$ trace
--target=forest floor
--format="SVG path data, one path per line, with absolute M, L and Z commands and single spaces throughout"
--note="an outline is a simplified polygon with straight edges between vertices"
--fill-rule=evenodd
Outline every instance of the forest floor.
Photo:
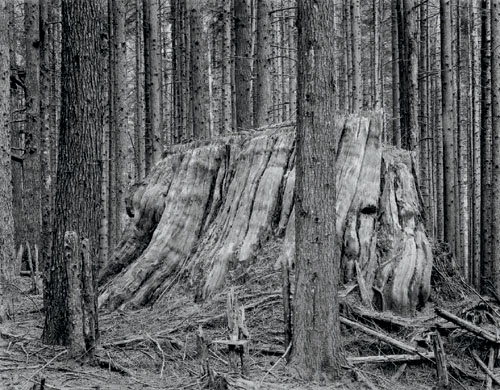
M 152 306 L 135 311 L 100 313 L 101 344 L 97 352 L 98 362 L 91 363 L 67 360 L 65 348 L 43 345 L 40 341 L 43 325 L 42 296 L 29 294 L 30 278 L 21 278 L 15 306 L 16 314 L 12 322 L 0 325 L 0 389 L 39 389 L 38 385 L 43 377 L 47 389 L 202 389 L 208 379 L 201 376 L 197 357 L 196 334 L 201 325 L 208 340 L 227 339 L 226 301 L 229 288 L 202 304 L 193 303 L 192 297 L 179 289 L 166 294 Z M 251 341 L 247 358 L 248 376 L 241 378 L 229 373 L 228 358 L 225 346 L 212 344 L 209 350 L 209 363 L 216 376 L 223 378 L 224 388 L 241 389 L 405 389 L 430 389 L 436 384 L 436 370 L 432 361 L 419 361 L 407 364 L 401 363 L 367 364 L 346 368 L 343 376 L 337 383 L 326 386 L 302 383 L 286 365 L 283 331 L 283 309 L 281 291 L 281 271 L 272 269 L 280 250 L 281 241 L 274 241 L 267 244 L 249 273 L 231 281 L 241 305 L 246 306 L 246 319 Z M 448 358 L 455 368 L 449 371 L 451 388 L 461 389 L 485 388 L 485 378 L 470 356 L 469 351 L 474 348 L 483 359 L 488 355 L 489 345 L 457 327 L 448 326 L 434 314 L 434 307 L 439 306 L 485 325 L 499 312 L 497 304 L 476 295 L 460 283 L 443 257 L 438 257 L 434 280 L 436 290 L 426 308 L 409 320 L 389 314 L 378 319 L 359 307 L 356 289 L 350 290 L 342 305 L 342 315 L 409 344 L 422 346 L 422 351 L 432 351 L 429 335 L 440 320 L 445 350 Z M 373 337 L 342 325 L 344 347 L 347 357 L 397 354 L 401 351 Z

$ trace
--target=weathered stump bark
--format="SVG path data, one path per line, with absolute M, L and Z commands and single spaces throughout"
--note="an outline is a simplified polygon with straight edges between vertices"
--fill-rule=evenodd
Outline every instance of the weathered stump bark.
M 138 307 L 155 301 L 179 281 L 191 287 L 196 299 L 205 299 L 224 285 L 229 271 L 243 272 L 250 267 L 261 246 L 270 238 L 285 235 L 283 251 L 275 267 L 286 261 L 292 269 L 295 250 L 294 211 L 295 157 L 294 148 L 295 134 L 291 126 L 259 132 L 256 137 L 240 136 L 228 137 L 201 144 L 174 147 L 156 167 L 145 183 L 138 186 L 131 198 L 131 220 L 107 268 L 102 271 L 100 305 L 113 309 L 120 307 Z M 416 181 L 413 155 L 409 152 L 382 146 L 380 141 L 382 125 L 380 115 L 368 114 L 363 117 L 339 117 L 335 124 L 341 136 L 337 150 L 337 231 L 342 241 L 342 262 L 345 282 L 354 278 L 360 286 L 362 300 L 366 305 L 409 315 L 425 302 L 429 296 L 432 253 L 424 228 L 421 202 Z
M 72 231 L 67 231 L 64 236 L 64 249 L 68 280 L 67 300 L 68 308 L 68 353 L 70 357 L 77 358 L 93 356 L 95 348 L 97 336 L 97 315 L 94 288 L 92 266 L 92 261 L 90 256 L 89 239 L 84 239 L 80 240 L 77 234 Z

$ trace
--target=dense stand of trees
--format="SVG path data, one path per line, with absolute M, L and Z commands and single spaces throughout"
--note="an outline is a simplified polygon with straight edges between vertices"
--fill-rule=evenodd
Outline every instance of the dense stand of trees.
M 384 142 L 415 152 L 428 233 L 436 241 L 446 243 L 460 273 L 476 290 L 500 292 L 500 213 L 497 206 L 500 193 L 500 5 L 498 0 L 372 0 L 339 0 L 323 2 L 321 13 L 306 0 L 114 0 L 75 2 L 64 0 L 0 1 L 0 239 L 0 269 L 2 278 L 12 280 L 14 259 L 39 258 L 45 276 L 47 317 L 44 340 L 64 344 L 67 336 L 56 327 L 65 319 L 63 238 L 66 230 L 76 231 L 81 238 L 88 238 L 96 259 L 95 272 L 107 262 L 123 228 L 125 187 L 144 179 L 169 145 L 261 128 L 284 121 L 298 121 L 299 153 L 318 153 L 319 160 L 332 166 L 332 160 L 319 158 L 324 143 L 335 143 L 324 134 L 332 112 L 353 113 L 363 110 L 381 110 L 385 115 Z M 311 49 L 317 43 L 321 61 L 310 63 Z M 316 113 L 322 120 L 309 125 L 309 111 Z M 297 88 L 300 92 L 297 118 Z M 314 94 L 317 101 L 306 100 Z

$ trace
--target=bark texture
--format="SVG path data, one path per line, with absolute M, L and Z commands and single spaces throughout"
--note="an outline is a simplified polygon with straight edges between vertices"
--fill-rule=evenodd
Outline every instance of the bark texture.
M 61 119 L 58 148 L 58 158 L 55 201 L 56 215 L 55 213 L 52 252 L 48 269 L 46 295 L 47 305 L 43 341 L 49 344 L 66 345 L 69 340 L 68 307 L 67 296 L 68 280 L 64 254 L 64 235 L 66 231 L 75 231 L 79 237 L 88 239 L 92 248 L 98 248 L 98 238 L 101 213 L 101 165 L 100 167 L 103 115 L 101 91 L 103 67 L 102 49 L 104 32 L 101 21 L 102 5 L 99 0 L 79 2 L 62 2 L 62 92 Z M 93 252 L 92 259 L 98 259 L 97 253 Z
M 285 242 L 280 261 L 294 261 L 294 232 L 295 135 L 292 127 L 268 129 L 259 136 L 238 135 L 172 147 L 145 182 L 132 188 L 127 204 L 131 219 L 109 265 L 101 274 L 100 305 L 111 309 L 140 306 L 152 303 L 177 283 L 185 283 L 197 299 L 206 298 L 224 286 L 228 273 L 241 275 L 250 267 L 262 244 L 271 238 L 285 234 Z M 363 298 L 367 304 L 409 315 L 428 299 L 432 254 L 424 230 L 421 201 L 416 180 L 414 153 L 381 146 L 381 119 L 377 116 L 362 118 L 352 116 L 336 119 L 335 126 L 341 136 L 338 147 L 336 173 L 337 187 L 336 230 L 342 241 L 342 273 L 345 279 L 356 278 L 365 286 Z
M 9 116 L 10 110 L 9 61 L 8 18 L 7 1 L 0 0 L 0 323 L 4 321 L 9 314 L 9 302 L 7 282 L 11 281 L 14 276 L 14 261 L 15 257 L 13 220 L 12 207 L 11 162 L 10 139 Z
M 342 366 L 345 362 L 341 339 L 338 294 L 340 275 L 340 261 L 339 240 L 336 233 L 336 142 L 343 128 L 335 126 L 334 97 L 332 93 L 334 81 L 333 65 L 335 57 L 334 46 L 330 39 L 331 32 L 334 28 L 333 5 L 325 2 L 318 4 L 312 1 L 298 1 L 298 105 L 296 147 L 295 223 L 296 259 L 296 286 L 294 294 L 294 327 L 290 363 L 302 378 L 309 380 L 331 379 L 338 377 Z

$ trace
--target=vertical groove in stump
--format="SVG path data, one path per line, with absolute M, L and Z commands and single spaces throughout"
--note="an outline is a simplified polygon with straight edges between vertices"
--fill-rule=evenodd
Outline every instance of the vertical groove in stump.
M 83 334 L 85 342 L 86 351 L 91 355 L 94 353 L 97 339 L 97 320 L 96 305 L 95 286 L 94 282 L 92 261 L 90 255 L 91 254 L 89 239 L 82 239 L 81 244 L 82 274 L 82 283 L 83 289 L 82 293 L 83 329 Z
M 70 357 L 77 357 L 83 354 L 85 350 L 85 343 L 82 330 L 83 330 L 81 291 L 81 279 L 82 269 L 79 246 L 79 241 L 77 233 L 72 231 L 67 231 L 64 235 L 64 253 L 67 272 L 68 284 L 67 296 L 68 314 L 68 353 Z
M 449 389 L 449 381 L 447 369 L 446 357 L 443 345 L 442 340 L 438 332 L 435 332 L 432 336 L 433 345 L 434 353 L 436 361 L 437 379 L 437 389 L 442 390 Z

